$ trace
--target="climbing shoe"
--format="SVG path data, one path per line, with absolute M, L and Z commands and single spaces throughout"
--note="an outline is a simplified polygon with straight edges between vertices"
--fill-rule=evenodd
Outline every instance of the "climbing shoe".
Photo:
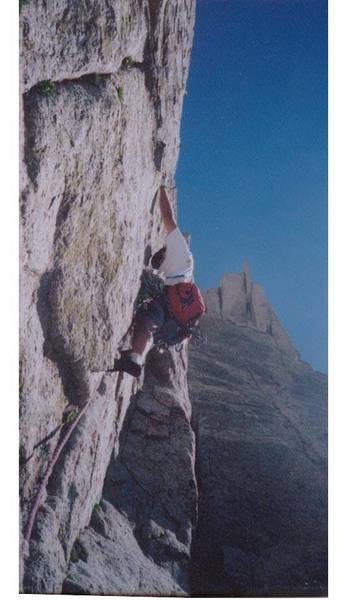
M 142 367 L 136 363 L 131 360 L 128 353 L 123 353 L 120 359 L 115 359 L 113 369 L 110 369 L 109 372 L 113 372 L 118 371 L 126 372 L 134 377 L 139 377 L 142 371 Z

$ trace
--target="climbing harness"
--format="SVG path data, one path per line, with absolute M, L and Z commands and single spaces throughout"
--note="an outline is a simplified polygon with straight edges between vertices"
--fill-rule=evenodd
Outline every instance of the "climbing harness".
M 201 310 L 199 314 L 190 315 L 190 319 L 183 325 L 179 322 L 171 309 L 168 295 L 165 289 L 164 280 L 150 270 L 145 270 L 142 275 L 140 291 L 135 305 L 134 314 L 134 319 L 139 309 L 150 312 L 150 306 L 153 301 L 159 302 L 165 312 L 166 316 L 165 322 L 158 330 L 153 333 L 153 337 L 154 345 L 160 349 L 167 350 L 173 347 L 177 353 L 183 349 L 185 339 L 189 339 L 193 345 L 198 346 L 206 342 L 206 337 L 202 332 L 196 320 L 203 311 Z
M 141 285 L 137 300 L 135 304 L 134 313 L 134 317 L 139 308 L 152 301 L 162 296 L 164 292 L 164 280 L 150 270 L 144 270 L 141 277 Z

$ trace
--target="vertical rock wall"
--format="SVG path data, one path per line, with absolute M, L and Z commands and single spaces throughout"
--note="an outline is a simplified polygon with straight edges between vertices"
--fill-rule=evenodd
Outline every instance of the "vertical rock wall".
M 94 506 L 100 499 L 112 450 L 117 443 L 130 399 L 138 390 L 129 376 L 98 373 L 111 365 L 116 354 L 128 338 L 141 272 L 151 253 L 162 244 L 164 234 L 155 195 L 164 169 L 173 182 L 179 147 L 179 127 L 192 41 L 194 18 L 194 0 L 177 3 L 169 0 L 123 2 L 119 0 L 83 1 L 62 0 L 52 3 L 31 0 L 21 6 L 21 86 L 22 94 L 21 133 L 21 172 L 20 391 L 20 493 L 23 530 L 28 519 L 35 495 L 54 451 L 81 410 L 85 411 L 52 472 L 34 526 L 30 545 L 23 543 L 22 551 L 25 592 L 60 593 L 73 546 L 80 531 L 89 524 Z M 190 428 L 187 412 L 184 426 Z M 184 385 L 184 370 L 182 376 L 178 385 Z
M 265 315 L 271 316 L 271 329 L 264 331 L 261 320 L 245 322 L 236 324 L 232 318 L 217 317 L 211 311 L 201 326 L 209 342 L 199 348 L 191 347 L 189 357 L 189 392 L 193 407 L 193 420 L 196 437 L 196 470 L 199 488 L 199 518 L 194 537 L 192 557 L 192 592 L 194 596 L 281 597 L 327 596 L 327 377 L 300 360 L 285 331 L 262 293 L 252 284 L 254 308 L 258 319 Z M 206 302 L 216 310 L 216 294 L 210 291 Z M 224 295 L 224 313 L 234 316 L 228 306 Z
M 195 476 L 195 437 L 190 426 L 191 410 L 185 377 L 186 367 L 186 353 L 160 355 L 154 349 L 149 357 L 143 389 L 132 399 L 120 437 L 119 450 L 112 455 L 105 481 L 100 505 L 94 510 L 89 526 L 82 531 L 77 541 L 77 556 L 70 562 L 67 577 L 63 589 L 65 593 L 84 593 L 105 594 L 120 593 L 146 595 L 189 595 L 190 553 L 193 527 L 197 519 L 197 488 Z M 109 563 L 112 567 L 105 572 L 104 565 Z

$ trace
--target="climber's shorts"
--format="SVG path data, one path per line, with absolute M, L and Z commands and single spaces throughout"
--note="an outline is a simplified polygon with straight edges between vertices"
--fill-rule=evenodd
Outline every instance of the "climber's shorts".
M 135 320 L 136 324 L 143 328 L 147 331 L 153 333 L 162 327 L 165 321 L 165 309 L 158 300 L 153 300 L 147 304 L 139 309 L 136 314 Z

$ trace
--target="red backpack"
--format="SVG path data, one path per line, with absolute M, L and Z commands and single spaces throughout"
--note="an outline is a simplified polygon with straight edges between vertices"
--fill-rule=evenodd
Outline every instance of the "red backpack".
M 206 307 L 201 293 L 197 286 L 193 283 L 179 283 L 177 284 L 166 287 L 169 306 L 169 308 L 172 314 L 180 324 L 184 327 L 195 324 L 206 312 Z

